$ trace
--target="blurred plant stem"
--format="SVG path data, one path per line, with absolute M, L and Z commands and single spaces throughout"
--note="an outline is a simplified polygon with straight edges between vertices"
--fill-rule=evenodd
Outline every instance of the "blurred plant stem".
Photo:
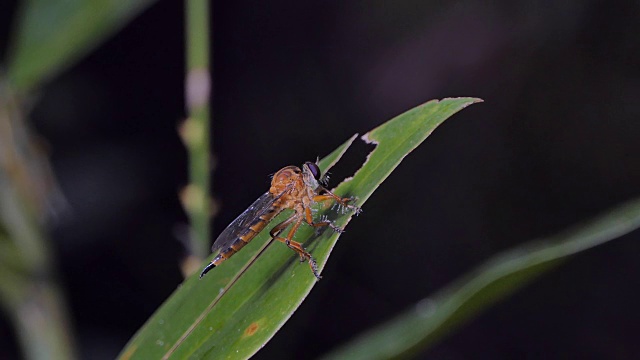
M 187 0 L 185 4 L 186 24 L 186 59 L 185 100 L 187 111 L 187 118 L 179 131 L 189 153 L 189 170 L 190 182 L 182 194 L 182 201 L 190 220 L 189 248 L 191 254 L 198 261 L 184 262 L 199 267 L 201 261 L 209 254 L 210 222 L 212 211 L 210 195 L 210 174 L 211 170 L 210 145 L 210 114 L 209 101 L 211 86 L 211 78 L 209 68 L 209 0 Z M 184 266 L 183 270 L 187 276 L 194 271 L 194 266 Z
M 18 103 L 7 85 L 0 84 L 0 303 L 5 309 L 14 323 L 17 336 L 25 357 L 29 359 L 74 359 L 73 344 L 64 297 L 55 280 L 55 271 L 43 229 L 43 225 L 49 200 L 56 190 L 47 160 L 36 144 L 26 125 Z

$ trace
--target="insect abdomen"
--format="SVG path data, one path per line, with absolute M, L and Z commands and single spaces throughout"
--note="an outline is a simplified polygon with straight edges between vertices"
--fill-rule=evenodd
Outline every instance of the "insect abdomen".
M 232 256 L 250 242 L 257 234 L 261 232 L 272 219 L 283 210 L 273 204 L 275 206 L 271 206 L 268 211 L 253 220 L 246 228 L 231 244 L 228 248 L 221 250 L 219 254 L 213 259 L 211 263 L 216 266 Z

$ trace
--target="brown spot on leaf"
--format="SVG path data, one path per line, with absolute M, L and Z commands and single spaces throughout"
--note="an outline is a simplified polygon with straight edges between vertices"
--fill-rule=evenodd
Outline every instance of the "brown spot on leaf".
M 251 336 L 255 334 L 259 328 L 259 327 L 258 323 L 254 322 L 247 327 L 244 333 L 245 336 Z

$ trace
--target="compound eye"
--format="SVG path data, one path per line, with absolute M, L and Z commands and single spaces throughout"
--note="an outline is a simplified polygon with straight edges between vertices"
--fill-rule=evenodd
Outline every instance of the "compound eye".
M 318 166 L 314 163 L 310 162 L 306 162 L 305 164 L 309 169 L 316 180 L 320 180 L 321 176 L 321 172 Z

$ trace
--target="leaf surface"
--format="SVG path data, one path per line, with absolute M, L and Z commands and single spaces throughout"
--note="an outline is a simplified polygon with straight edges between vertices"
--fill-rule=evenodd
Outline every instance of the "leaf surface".
M 188 278 L 147 322 L 127 345 L 120 355 L 122 359 L 175 358 L 193 358 L 240 359 L 249 357 L 265 345 L 292 315 L 309 293 L 316 282 L 307 264 L 301 264 L 293 252 L 281 244 L 269 242 L 268 227 L 239 252 L 199 280 L 197 275 Z M 463 108 L 480 100 L 472 98 L 458 98 L 427 102 L 391 120 L 362 137 L 377 144 L 365 163 L 350 180 L 346 180 L 334 190 L 338 196 L 357 196 L 356 204 L 361 206 L 407 154 L 420 144 L 442 122 Z M 306 248 L 318 260 L 319 269 L 323 268 L 339 235 L 328 230 L 316 236 L 310 227 L 304 226 L 296 233 L 295 240 L 304 243 Z M 355 138 L 354 136 L 319 163 L 324 172 L 337 162 Z M 344 227 L 354 215 L 350 212 L 344 214 L 324 210 L 339 226 Z M 273 225 L 286 218 L 287 212 L 272 220 Z

